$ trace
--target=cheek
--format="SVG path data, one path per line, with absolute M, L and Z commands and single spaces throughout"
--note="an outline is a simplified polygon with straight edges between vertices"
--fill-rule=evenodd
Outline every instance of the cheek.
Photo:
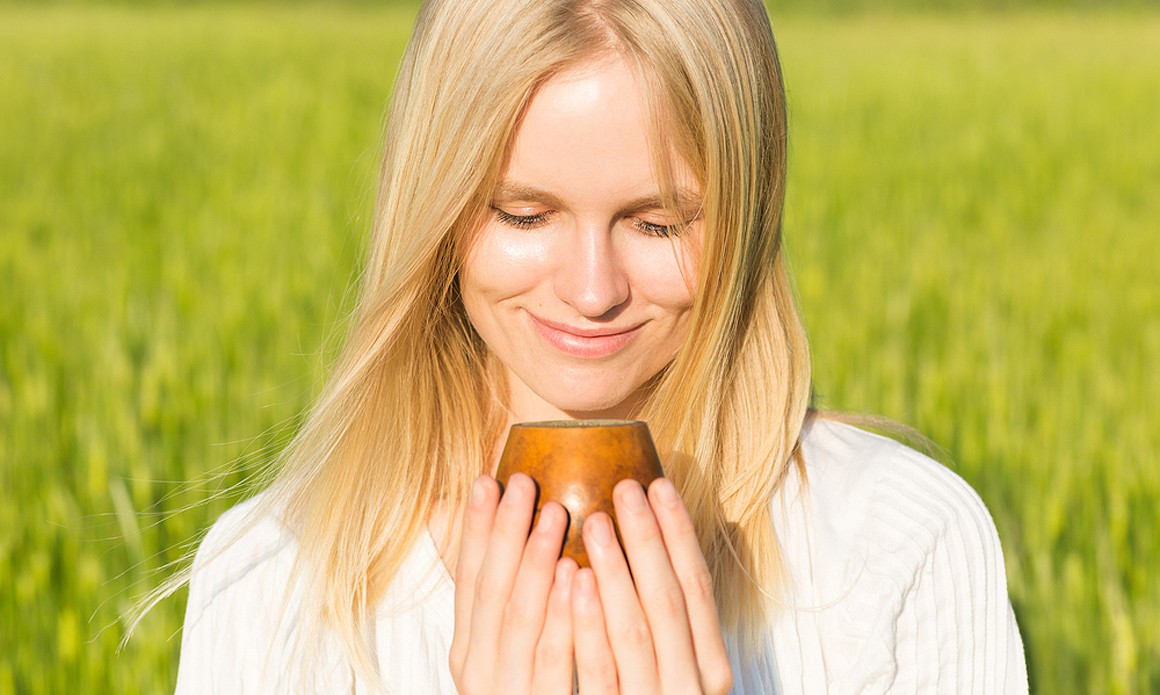
M 653 239 L 649 245 L 628 249 L 626 266 L 633 269 L 633 284 L 639 297 L 653 304 L 675 310 L 688 309 L 692 303 L 697 281 L 697 261 L 685 244 L 658 243 Z
M 470 311 L 479 308 L 482 303 L 500 301 L 531 290 L 546 276 L 549 266 L 549 252 L 541 238 L 524 232 L 496 229 L 489 224 L 480 233 L 468 255 L 461 274 L 461 289 L 464 301 Z

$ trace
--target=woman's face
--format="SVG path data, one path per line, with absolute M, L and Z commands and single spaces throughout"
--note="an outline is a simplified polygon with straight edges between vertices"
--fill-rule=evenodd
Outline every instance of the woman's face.
M 536 91 L 521 121 L 488 214 L 471 247 L 460 275 L 462 299 L 472 324 L 508 372 L 514 420 L 625 417 L 635 405 L 643 385 L 672 360 L 687 332 L 696 270 L 693 252 L 701 233 L 700 187 L 684 161 L 669 151 L 678 209 L 665 208 L 649 142 L 649 123 L 644 96 L 632 68 L 622 58 L 605 58 L 556 74 Z

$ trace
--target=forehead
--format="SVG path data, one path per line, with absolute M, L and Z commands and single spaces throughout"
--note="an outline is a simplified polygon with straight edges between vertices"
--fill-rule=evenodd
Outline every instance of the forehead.
M 612 55 L 576 64 L 550 77 L 535 91 L 516 128 L 501 179 L 501 187 L 512 189 L 527 187 L 551 190 L 557 186 L 581 195 L 638 195 L 657 192 L 662 176 L 671 177 L 668 188 L 683 190 L 700 189 L 687 163 L 670 146 L 658 145 L 655 118 L 635 66 L 623 56 Z M 654 152 L 654 145 L 661 147 L 662 151 Z M 669 171 L 657 171 L 658 166 Z

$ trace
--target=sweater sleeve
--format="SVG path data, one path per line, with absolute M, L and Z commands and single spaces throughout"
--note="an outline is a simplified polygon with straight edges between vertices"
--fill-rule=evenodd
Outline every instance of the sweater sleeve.
M 952 471 L 900 445 L 883 471 L 873 494 L 864 540 L 868 558 L 876 559 L 865 569 L 881 592 L 869 635 L 857 660 L 845 674 L 841 692 L 1028 693 L 1023 645 L 1009 600 L 1001 546 L 991 516 L 975 491 Z
M 350 675 L 329 644 L 313 651 L 307 664 L 296 643 L 300 598 L 291 581 L 296 546 L 291 536 L 279 522 L 270 516 L 257 516 L 257 499 L 252 499 L 229 510 L 218 519 L 201 544 L 193 562 L 176 687 L 177 695 L 230 692 L 348 692 Z
M 221 669 L 215 648 L 223 642 L 221 614 L 215 607 L 214 599 L 224 573 L 222 555 L 226 547 L 227 538 L 241 515 L 241 511 L 236 508 L 227 512 L 212 526 L 199 546 L 191 569 L 189 592 L 183 628 L 176 694 L 217 692 L 219 688 L 215 676 Z

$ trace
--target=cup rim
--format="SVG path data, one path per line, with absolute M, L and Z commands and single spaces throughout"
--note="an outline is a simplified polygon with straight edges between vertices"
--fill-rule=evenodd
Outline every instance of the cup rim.
M 615 427 L 623 427 L 645 425 L 644 421 L 634 420 L 602 419 L 580 419 L 576 420 L 558 420 L 523 422 L 513 424 L 512 428 L 534 429 L 539 428 L 557 428 L 561 429 L 576 428 Z

